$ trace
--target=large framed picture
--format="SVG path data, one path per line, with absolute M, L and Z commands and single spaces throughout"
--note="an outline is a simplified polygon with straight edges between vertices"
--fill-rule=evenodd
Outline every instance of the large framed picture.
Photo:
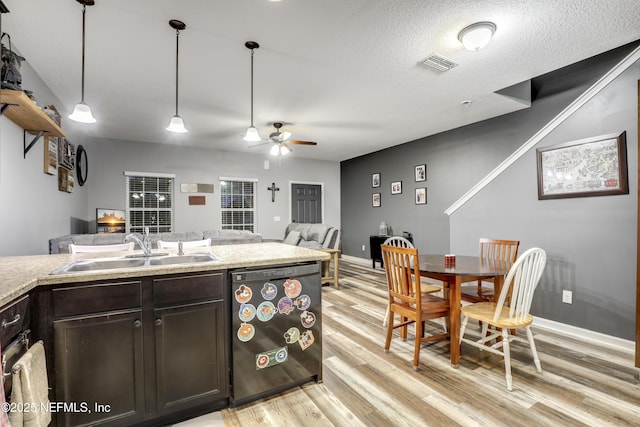
M 391 194 L 401 194 L 402 192 L 402 181 L 398 181 L 394 182 L 391 182 Z
M 375 188 L 380 187 L 381 185 L 381 174 L 379 173 L 376 173 L 372 174 L 372 187 Z
M 427 204 L 427 189 L 425 188 L 416 188 L 415 191 L 415 204 L 419 205 L 422 204 Z
M 372 207 L 380 207 L 381 205 L 381 193 L 373 193 L 372 196 Z
M 415 181 L 417 182 L 426 181 L 427 179 L 427 175 L 426 164 L 421 164 L 423 165 L 419 165 L 415 166 Z
M 541 148 L 537 149 L 538 200 L 549 199 L 625 194 L 629 194 L 626 152 L 626 132 L 622 132 L 579 140 Z

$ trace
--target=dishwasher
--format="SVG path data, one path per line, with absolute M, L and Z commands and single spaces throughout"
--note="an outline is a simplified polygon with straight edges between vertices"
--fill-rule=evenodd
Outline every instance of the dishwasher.
M 235 406 L 268 396 L 310 381 L 320 381 L 322 368 L 321 289 L 319 262 L 270 268 L 236 270 L 231 272 L 232 296 L 231 301 L 232 349 L 232 389 L 231 404 Z

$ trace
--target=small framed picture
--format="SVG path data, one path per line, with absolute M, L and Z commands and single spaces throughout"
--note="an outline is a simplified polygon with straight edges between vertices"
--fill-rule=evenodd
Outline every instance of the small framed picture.
M 372 174 L 372 187 L 375 188 L 380 187 L 381 183 L 381 180 L 380 173 L 376 173 Z
M 394 182 L 391 182 L 391 194 L 401 194 L 402 192 L 402 181 L 398 181 Z
M 372 206 L 375 207 L 380 207 L 381 205 L 381 193 L 373 193 L 372 196 Z
M 415 204 L 427 204 L 427 189 L 425 188 L 416 188 L 415 191 Z
M 423 165 L 419 165 L 415 166 L 415 181 L 417 182 L 426 181 L 427 179 L 427 175 L 426 164 L 421 164 Z

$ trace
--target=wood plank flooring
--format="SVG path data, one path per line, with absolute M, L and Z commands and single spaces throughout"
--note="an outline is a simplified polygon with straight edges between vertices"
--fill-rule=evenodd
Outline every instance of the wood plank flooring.
M 340 288 L 323 287 L 324 378 L 322 383 L 310 383 L 265 400 L 220 412 L 225 426 L 513 426 L 640 426 L 640 386 L 634 378 L 635 372 L 633 354 L 587 344 L 545 331 L 533 328 L 543 371 L 542 375 L 535 372 L 528 346 L 517 343 L 512 344 L 513 392 L 506 391 L 503 360 L 497 356 L 463 345 L 459 369 L 450 367 L 448 340 L 423 346 L 421 353 L 420 371 L 412 370 L 413 330 L 409 330 L 409 339 L 403 343 L 395 333 L 389 354 L 383 352 L 385 329 L 382 324 L 386 306 L 386 282 L 383 270 L 341 260 Z M 429 334 L 441 331 L 441 324 L 428 322 Z

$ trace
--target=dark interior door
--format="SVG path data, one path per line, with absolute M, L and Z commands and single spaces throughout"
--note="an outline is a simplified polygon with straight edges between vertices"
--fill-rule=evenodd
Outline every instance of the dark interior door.
M 292 184 L 292 204 L 291 221 L 295 223 L 323 223 L 322 212 L 322 189 L 321 185 L 309 184 Z

